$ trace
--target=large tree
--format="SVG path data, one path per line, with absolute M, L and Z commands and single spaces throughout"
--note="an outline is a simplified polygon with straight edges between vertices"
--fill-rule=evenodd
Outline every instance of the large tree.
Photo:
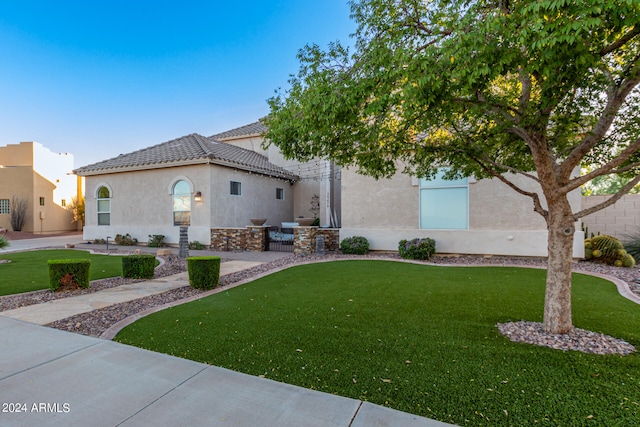
M 544 329 L 555 334 L 572 331 L 571 296 L 572 246 L 576 220 L 611 204 L 640 182 L 640 88 L 640 0 L 364 0 L 351 3 L 352 17 L 358 25 L 351 49 L 336 42 L 324 50 L 311 44 L 299 51 L 300 70 L 290 78 L 290 87 L 271 98 L 266 138 L 290 158 L 307 159 L 318 156 L 333 159 L 343 165 L 356 165 L 359 171 L 377 178 L 391 176 L 399 164 L 407 165 L 405 172 L 431 178 L 439 166 L 450 166 L 450 176 L 472 176 L 498 179 L 522 195 L 531 198 L 533 210 L 544 217 L 548 230 L 548 266 L 544 315 Z M 617 193 L 600 205 L 574 213 L 567 195 L 594 178 L 612 174 L 632 177 Z M 510 177 L 520 175 L 537 184 L 538 192 L 517 185 Z M 574 171 L 588 163 L 590 173 L 578 177 Z

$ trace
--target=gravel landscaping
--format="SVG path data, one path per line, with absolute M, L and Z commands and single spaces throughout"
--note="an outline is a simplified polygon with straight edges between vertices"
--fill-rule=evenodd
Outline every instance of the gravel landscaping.
M 556 335 L 546 333 L 539 323 L 522 321 L 499 325 L 498 329 L 511 340 L 545 346 L 563 350 L 573 350 L 599 354 L 628 354 L 635 351 L 634 347 L 624 341 L 576 328 L 571 334 Z M 112 325 L 145 310 L 188 298 L 196 297 L 206 292 L 186 286 L 185 287 L 63 319 L 52 323 L 47 326 L 68 331 L 94 336 L 100 336 Z M 397 254 L 372 254 L 361 256 L 334 253 L 323 256 L 289 256 L 239 272 L 221 276 L 220 286 L 224 288 L 267 272 L 300 263 L 349 259 L 400 259 Z M 53 292 L 46 290 L 0 298 L 0 311 L 96 291 L 134 282 L 134 280 L 119 277 L 91 282 L 91 288 L 64 292 Z M 435 256 L 427 263 L 442 265 L 457 265 L 480 266 L 484 265 L 501 266 L 546 267 L 546 259 L 525 258 L 472 256 Z M 630 290 L 640 297 L 640 270 L 637 266 L 633 268 L 621 268 L 588 262 L 575 262 L 574 271 L 603 274 L 617 278 L 628 283 Z M 155 278 L 162 277 L 186 271 L 186 261 L 175 256 L 162 257 L 163 262 L 156 270 Z

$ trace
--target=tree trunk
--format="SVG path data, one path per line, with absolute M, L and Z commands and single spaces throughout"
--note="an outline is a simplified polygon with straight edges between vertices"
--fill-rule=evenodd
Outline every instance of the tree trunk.
M 570 205 L 565 195 L 554 202 L 549 202 L 547 222 L 548 230 L 548 258 L 543 328 L 549 333 L 562 334 L 571 332 L 573 328 L 572 321 L 571 292 L 571 278 L 573 255 L 574 221 Z

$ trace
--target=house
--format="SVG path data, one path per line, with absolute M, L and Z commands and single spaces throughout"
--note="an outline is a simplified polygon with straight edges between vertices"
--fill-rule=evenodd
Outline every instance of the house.
M 75 173 L 85 178 L 85 217 L 84 238 L 88 240 L 101 239 L 127 234 L 145 243 L 150 235 L 164 235 L 166 243 L 175 244 L 179 242 L 179 226 L 188 226 L 188 240 L 210 245 L 212 227 L 244 227 L 250 224 L 250 218 L 267 218 L 271 225 L 292 220 L 294 213 L 294 185 L 298 179 L 297 175 L 273 163 L 262 153 L 197 134 L 192 134 L 76 169 Z
M 397 250 L 399 240 L 429 237 L 435 239 L 438 253 L 503 255 L 518 256 L 547 256 L 547 232 L 545 220 L 533 210 L 533 203 L 530 198 L 519 194 L 497 179 L 487 179 L 477 180 L 472 177 L 458 180 L 443 180 L 440 173 L 434 180 L 420 179 L 398 172 L 392 178 L 376 180 L 360 175 L 349 169 L 342 169 L 342 226 L 339 239 L 356 235 L 368 238 L 371 250 Z M 582 258 L 584 254 L 583 233 L 577 223 L 574 239 L 573 257 Z M 580 190 L 576 190 L 569 197 L 574 211 L 580 210 L 581 202 Z M 538 190 L 529 179 L 509 177 L 528 190 Z
M 293 218 L 304 217 L 310 217 L 319 218 L 321 225 L 332 226 L 339 226 L 341 213 L 341 193 L 340 176 L 341 170 L 332 162 L 320 159 L 302 163 L 297 160 L 286 160 L 277 147 L 271 145 L 267 149 L 263 148 L 263 139 L 261 135 L 267 130 L 264 124 L 259 121 L 211 136 L 210 138 L 257 152 L 267 157 L 269 161 L 286 169 L 299 177 L 293 189 L 294 209 Z
M 71 202 L 73 198 L 78 196 L 78 180 L 71 174 L 73 167 L 73 156 L 67 153 L 55 153 L 36 142 L 21 142 L 0 147 L 0 228 L 12 230 L 11 221 L 12 215 L 19 214 L 20 204 L 24 205 L 24 221 L 20 231 L 36 233 L 47 233 L 77 230 L 78 226 L 73 220 L 73 215 L 67 208 L 67 203 Z

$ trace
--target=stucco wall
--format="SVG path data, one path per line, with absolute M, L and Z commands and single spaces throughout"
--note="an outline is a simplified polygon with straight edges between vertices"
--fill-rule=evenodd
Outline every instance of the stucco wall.
M 191 184 L 191 224 L 188 229 L 190 242 L 196 240 L 204 244 L 210 244 L 210 228 L 215 227 L 242 227 L 250 224 L 250 218 L 264 217 L 274 224 L 291 219 L 292 213 L 291 189 L 288 182 L 219 166 L 197 165 L 91 176 L 86 177 L 86 224 L 84 230 L 84 238 L 90 240 L 128 233 L 142 242 L 148 241 L 148 235 L 163 234 L 167 243 L 176 245 L 179 241 L 179 226 L 173 226 L 171 188 L 178 179 L 183 179 Z M 111 188 L 111 224 L 107 226 L 97 226 L 97 190 L 103 184 Z M 242 196 L 230 196 L 230 184 L 232 180 L 242 183 Z M 276 187 L 285 189 L 285 200 L 276 200 Z M 193 201 L 193 193 L 202 192 L 202 202 Z
M 627 194 L 613 205 L 589 215 L 582 220 L 585 227 L 588 227 L 589 234 L 594 233 L 607 234 L 619 238 L 623 238 L 628 234 L 637 233 L 640 229 L 640 194 Z M 605 195 L 599 195 L 595 196 L 586 196 L 581 198 L 583 210 L 589 208 L 607 200 L 611 196 Z
M 419 228 L 419 188 L 417 179 L 398 172 L 390 179 L 377 180 L 357 174 L 352 170 L 342 169 L 342 210 L 343 218 L 340 239 L 358 234 L 367 237 L 373 250 L 396 250 L 399 240 L 420 237 L 430 237 L 436 239 L 438 252 L 530 256 L 547 256 L 547 234 L 545 221 L 533 210 L 533 205 L 530 199 L 517 193 L 498 180 L 469 180 L 469 228 L 465 230 L 423 230 Z M 582 233 L 577 230 L 574 247 L 574 256 L 582 257 Z M 529 189 L 535 189 L 534 183 L 527 182 L 526 178 L 515 178 L 518 183 Z M 580 194 L 575 192 L 570 198 L 575 210 L 579 208 Z
M 72 220 L 72 213 L 55 202 L 54 193 L 56 186 L 50 181 L 32 170 L 31 166 L 20 166 L 16 167 L 6 167 L 0 168 L 0 199 L 9 199 L 10 209 L 14 209 L 12 202 L 13 196 L 25 199 L 27 203 L 27 210 L 23 227 L 21 231 L 39 233 L 46 233 L 77 230 L 77 225 Z M 11 214 L 0 214 L 0 227 L 11 229 L 10 222 Z M 40 206 L 40 197 L 43 197 L 45 202 L 44 206 Z
M 0 168 L 0 199 L 8 199 L 10 204 L 10 209 L 14 209 L 11 205 L 13 195 L 19 198 L 23 198 L 27 200 L 28 206 L 27 214 L 25 222 L 24 231 L 33 231 L 33 181 L 34 175 L 31 166 L 21 166 L 17 167 L 4 167 Z M 0 214 L 0 227 L 6 228 L 11 230 L 10 222 L 11 214 Z
M 251 174 L 244 171 L 238 171 L 228 168 L 215 167 L 214 172 L 210 177 L 212 194 L 218 195 L 212 200 L 211 209 L 211 227 L 243 227 L 251 224 L 250 218 L 267 218 L 267 225 L 279 225 L 284 221 L 290 221 L 293 217 L 293 188 L 289 182 L 256 174 Z M 242 194 L 238 196 L 230 195 L 230 181 L 240 182 L 242 186 Z M 284 200 L 276 200 L 276 187 L 284 190 Z

